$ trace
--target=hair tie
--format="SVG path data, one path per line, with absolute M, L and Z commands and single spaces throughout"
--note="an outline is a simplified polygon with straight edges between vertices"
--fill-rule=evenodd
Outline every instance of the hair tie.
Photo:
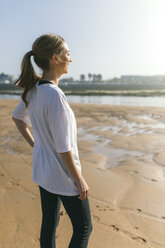
M 28 53 L 30 53 L 30 56 L 34 55 L 32 50 Z

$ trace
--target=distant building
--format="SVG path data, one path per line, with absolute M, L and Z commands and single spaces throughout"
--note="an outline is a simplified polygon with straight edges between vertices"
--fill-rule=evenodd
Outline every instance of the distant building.
M 133 82 L 138 83 L 160 83 L 164 81 L 165 77 L 164 75 L 157 75 L 149 76 L 145 75 L 147 76 L 141 75 L 122 75 L 121 77 L 121 81 L 124 82 L 135 83 Z
M 0 76 L 0 81 L 1 85 L 3 83 L 10 83 L 8 76 L 8 74 L 1 73 Z

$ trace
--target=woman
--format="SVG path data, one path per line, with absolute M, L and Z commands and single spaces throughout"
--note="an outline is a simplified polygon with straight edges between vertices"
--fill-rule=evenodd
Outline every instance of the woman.
M 38 184 L 40 192 L 42 213 L 42 222 L 40 234 L 40 248 L 55 248 L 55 236 L 56 228 L 59 222 L 61 201 L 71 221 L 73 228 L 73 234 L 68 248 L 83 248 L 87 247 L 90 234 L 92 230 L 92 225 L 90 207 L 88 198 L 89 194 L 89 188 L 81 172 L 81 166 L 78 153 L 77 144 L 77 127 L 74 114 L 68 103 L 64 92 L 58 87 L 59 79 L 61 75 L 68 72 L 68 64 L 72 61 L 69 54 L 68 45 L 62 37 L 55 34 L 49 33 L 43 35 L 36 39 L 32 46 L 32 50 L 24 55 L 21 66 L 21 74 L 15 84 L 24 89 L 22 96 L 22 100 L 17 106 L 12 114 L 12 118 L 20 132 L 33 149 L 33 159 L 32 180 Z M 37 65 L 42 71 L 42 76 L 37 76 L 33 68 L 31 61 L 31 56 L 34 56 L 34 60 Z M 34 139 L 28 127 L 28 126 L 32 126 Z

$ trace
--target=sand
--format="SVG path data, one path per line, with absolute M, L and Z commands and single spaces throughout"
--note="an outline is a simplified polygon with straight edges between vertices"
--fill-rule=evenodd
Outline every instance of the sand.
M 91 209 L 93 228 L 88 247 L 91 248 L 140 248 L 142 247 L 153 248 L 165 247 L 165 177 L 164 173 L 165 165 L 165 108 L 153 107 L 112 106 L 108 105 L 84 104 L 75 104 L 70 104 L 75 114 L 78 128 L 78 146 L 83 175 L 89 186 L 90 190 L 90 194 L 89 198 Z M 41 222 L 41 209 L 38 185 L 31 180 L 32 166 L 32 149 L 17 130 L 11 118 L 12 112 L 19 101 L 15 100 L 0 100 L 0 105 L 1 111 L 0 116 L 1 120 L 0 137 L 1 148 L 0 153 L 0 227 L 0 248 L 38 248 Z M 56 243 L 58 248 L 67 248 L 72 234 L 72 228 L 70 220 L 62 204 L 61 209 L 60 222 L 56 234 Z

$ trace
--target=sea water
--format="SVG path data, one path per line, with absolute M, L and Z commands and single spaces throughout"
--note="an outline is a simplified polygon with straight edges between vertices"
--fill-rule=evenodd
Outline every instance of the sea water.
M 106 104 L 115 105 L 134 106 L 147 106 L 164 107 L 165 105 L 165 96 L 145 96 L 147 97 L 141 96 L 112 96 L 108 95 L 104 96 L 99 96 L 85 95 L 87 96 L 81 95 L 66 95 L 68 102 L 75 103 L 79 103 L 98 104 Z M 4 99 L 13 100 L 13 99 L 17 100 L 21 100 L 21 95 L 4 94 L 0 94 L 0 99 Z

